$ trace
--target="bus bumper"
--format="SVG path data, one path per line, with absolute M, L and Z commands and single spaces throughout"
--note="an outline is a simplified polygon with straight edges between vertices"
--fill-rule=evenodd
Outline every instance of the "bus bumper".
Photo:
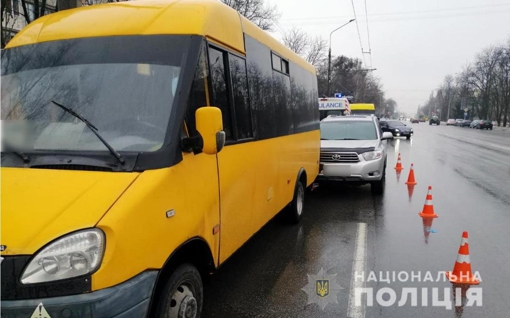
M 50 298 L 7 301 L 1 301 L 2 318 L 32 317 L 40 302 L 51 318 L 63 317 L 67 318 L 82 317 L 114 317 L 118 318 L 135 317 L 145 317 L 148 313 L 150 300 L 157 275 L 157 271 L 151 271 L 142 273 L 126 282 L 113 287 L 84 294 Z M 37 317 L 44 317 L 39 315 L 37 311 Z

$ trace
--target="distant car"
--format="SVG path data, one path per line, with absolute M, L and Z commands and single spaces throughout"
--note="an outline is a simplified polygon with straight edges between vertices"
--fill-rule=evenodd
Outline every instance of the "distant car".
M 461 126 L 463 121 L 463 119 L 456 119 L 455 122 L 455 124 L 453 125 L 457 126 Z
M 493 129 L 493 125 L 491 121 L 485 120 L 480 120 L 479 123 L 479 127 L 477 128 L 481 129 L 485 129 L 490 130 L 488 129 L 492 130 Z
M 469 120 L 463 120 L 460 124 L 461 127 L 469 127 L 471 123 L 471 121 Z
M 410 122 L 413 123 L 419 123 L 420 122 L 419 119 L 415 118 L 411 118 Z
M 455 125 L 455 121 L 456 123 L 455 119 L 448 119 L 446 123 L 447 126 L 451 125 Z
M 425 122 L 426 121 L 425 118 L 420 118 L 419 121 L 421 122 Z
M 429 119 L 429 125 L 436 124 L 436 125 L 440 125 L 440 120 L 438 116 L 434 115 Z
M 388 120 L 386 121 L 380 121 L 380 126 L 382 131 L 385 132 L 391 132 L 394 137 L 406 137 L 406 139 L 410 139 L 413 134 L 414 133 L 412 128 L 408 127 L 403 123 L 399 121 L 393 120 Z
M 479 129 L 479 126 L 480 120 L 473 120 L 469 126 L 469 128 Z

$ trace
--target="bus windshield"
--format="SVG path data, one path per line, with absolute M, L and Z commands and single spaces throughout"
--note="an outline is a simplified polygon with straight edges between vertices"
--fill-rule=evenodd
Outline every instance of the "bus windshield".
M 182 63 L 187 47 L 185 40 L 175 37 L 162 41 L 149 37 L 145 40 L 139 37 L 141 41 L 156 42 L 149 45 L 139 45 L 135 47 L 129 42 L 142 43 L 127 39 L 112 38 L 59 41 L 38 44 L 6 50 L 2 56 L 1 96 L 3 140 L 11 147 L 25 151 L 63 150 L 76 151 L 108 151 L 105 146 L 84 123 L 54 104 L 58 103 L 72 110 L 90 122 L 107 142 L 117 151 L 156 151 L 163 145 L 175 96 L 182 74 Z M 165 51 L 165 56 L 147 52 L 144 47 L 153 49 L 157 42 L 173 42 L 173 49 Z

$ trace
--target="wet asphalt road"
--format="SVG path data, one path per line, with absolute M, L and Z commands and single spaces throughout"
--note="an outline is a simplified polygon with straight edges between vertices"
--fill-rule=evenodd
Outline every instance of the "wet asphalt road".
M 382 197 L 372 197 L 369 186 L 353 187 L 336 186 L 322 187 L 307 195 L 302 223 L 295 226 L 286 225 L 276 220 L 269 223 L 229 260 L 222 267 L 205 288 L 204 317 L 454 317 L 510 317 L 510 130 L 481 131 L 451 126 L 407 123 L 415 129 L 415 135 L 411 140 L 399 139 L 388 141 L 388 161 L 386 191 Z M 432 289 L 439 288 L 439 300 L 445 299 L 444 288 L 451 288 L 451 284 L 442 280 L 436 281 L 439 271 L 451 271 L 457 257 L 462 231 L 468 231 L 472 270 L 480 272 L 483 304 L 449 309 L 432 305 Z M 323 311 L 316 303 L 308 304 L 308 295 L 301 289 L 308 285 L 308 275 L 315 275 L 323 268 L 343 289 L 331 290 L 328 299 L 338 301 L 325 306 Z M 354 281 L 353 275 L 357 269 L 364 269 L 366 278 L 371 270 L 379 277 L 380 273 L 392 272 L 421 273 L 421 281 L 364 282 Z M 422 209 L 429 184 L 432 188 L 434 210 L 440 216 L 434 220 L 428 232 L 418 214 Z M 355 287 L 373 288 L 375 304 L 356 307 L 348 300 Z M 386 287 L 396 291 L 397 299 L 393 305 L 385 307 L 376 301 L 376 291 Z M 418 290 L 418 306 L 412 306 L 410 297 L 402 306 L 398 306 L 404 287 Z M 411 200 L 405 183 L 411 162 L 415 167 L 416 185 Z M 398 180 L 394 167 L 399 151 L 405 169 Z M 422 306 L 422 288 L 427 288 L 428 299 L 427 306 Z M 433 274 L 433 282 L 423 282 L 426 272 Z

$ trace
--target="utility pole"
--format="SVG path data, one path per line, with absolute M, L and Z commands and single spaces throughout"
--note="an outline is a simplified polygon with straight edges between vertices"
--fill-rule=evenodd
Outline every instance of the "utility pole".
M 331 96 L 332 94 L 330 90 L 331 78 L 331 38 L 333 33 L 338 30 L 350 23 L 354 21 L 355 21 L 355 19 L 351 19 L 351 20 L 334 30 L 330 33 L 329 42 L 328 64 L 328 80 L 327 78 L 328 83 L 327 87 L 327 91 L 326 95 L 327 95 Z

